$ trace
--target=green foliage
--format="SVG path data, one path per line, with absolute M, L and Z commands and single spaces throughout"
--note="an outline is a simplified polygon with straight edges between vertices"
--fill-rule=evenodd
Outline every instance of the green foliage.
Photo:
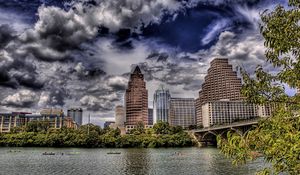
M 157 134 L 167 134 L 171 133 L 171 129 L 169 125 L 169 123 L 160 121 L 158 121 L 155 125 L 154 123 L 153 129 L 156 135 Z
M 28 146 L 45 147 L 81 147 L 104 148 L 108 147 L 115 148 L 142 147 L 146 148 L 165 147 L 174 147 L 193 146 L 192 140 L 187 133 L 183 132 L 182 127 L 172 127 L 168 126 L 170 130 L 174 134 L 165 134 L 155 135 L 153 129 L 149 129 L 145 130 L 143 125 L 134 130 L 140 134 L 120 135 L 120 129 L 116 129 L 106 128 L 103 129 L 98 126 L 90 124 L 88 125 L 82 125 L 78 130 L 66 128 L 56 129 L 41 130 L 34 126 L 30 125 L 29 124 L 30 132 L 27 132 L 28 128 L 22 132 L 13 132 L 5 134 L 0 134 L 0 146 L 20 146 L 24 147 Z
M 136 128 L 135 128 L 131 130 L 130 129 L 130 134 L 138 135 L 146 133 L 145 132 L 145 128 L 143 122 L 138 122 Z
M 271 117 L 261 121 L 255 129 L 243 135 L 232 132 L 228 133 L 226 139 L 218 135 L 218 145 L 223 153 L 229 157 L 233 158 L 233 164 L 243 163 L 261 156 L 273 166 L 266 168 L 257 174 L 276 174 L 284 172 L 289 174 L 296 175 L 300 174 L 300 109 L 300 95 L 296 95 L 292 97 L 287 96 L 284 92 L 283 82 L 293 88 L 300 88 L 300 2 L 295 0 L 289 0 L 289 9 L 279 6 L 273 11 L 265 11 L 262 15 L 261 33 L 265 39 L 266 53 L 267 61 L 273 65 L 276 69 L 277 73 L 272 73 L 265 72 L 261 66 L 258 66 L 255 72 L 255 77 L 251 77 L 248 73 L 242 70 L 244 84 L 242 90 L 242 94 L 246 97 L 249 102 L 259 104 L 266 104 L 276 106 L 276 110 Z
M 221 136 L 218 136 L 218 145 L 223 153 L 232 158 L 234 164 L 242 163 L 246 163 L 246 161 L 256 159 L 259 155 L 264 156 L 265 160 L 273 165 L 271 169 L 266 169 L 262 172 L 272 172 L 277 173 L 282 172 L 286 172 L 297 175 L 300 174 L 300 161 L 299 157 L 300 149 L 300 117 L 290 117 L 294 115 L 289 108 L 281 107 L 280 106 L 278 110 L 272 118 L 268 118 L 264 120 L 260 121 L 259 125 L 254 130 L 250 131 L 245 135 L 240 135 L 236 133 L 230 132 L 227 133 L 227 139 L 221 138 Z
M 46 132 L 50 127 L 50 121 L 46 120 L 42 121 L 32 121 L 28 123 L 25 127 L 25 131 L 30 132 L 43 132 L 41 131 Z

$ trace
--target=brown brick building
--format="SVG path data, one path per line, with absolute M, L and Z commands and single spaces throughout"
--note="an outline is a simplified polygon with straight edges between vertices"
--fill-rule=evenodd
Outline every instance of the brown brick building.
M 148 125 L 148 92 L 146 88 L 146 83 L 145 83 L 143 74 L 142 74 L 140 69 L 137 65 L 133 72 L 130 76 L 130 78 L 127 89 L 126 88 L 125 98 L 126 118 L 125 126 L 126 125 L 135 125 L 139 122 L 143 122 L 145 124 L 143 125 Z
M 199 93 L 199 97 L 196 101 L 196 109 L 197 121 L 197 125 L 203 125 L 202 116 L 202 105 L 210 101 L 215 101 L 223 99 L 227 99 L 231 101 L 239 101 L 243 99 L 240 92 L 242 84 L 240 78 L 238 78 L 237 73 L 233 71 L 232 66 L 228 63 L 228 59 L 222 58 L 216 58 L 210 63 L 211 65 L 208 70 L 208 74 L 205 76 L 205 80 Z

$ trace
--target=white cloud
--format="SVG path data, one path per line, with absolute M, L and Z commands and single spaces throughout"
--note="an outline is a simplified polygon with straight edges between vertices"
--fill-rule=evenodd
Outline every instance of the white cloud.
M 8 95 L 2 102 L 2 104 L 8 106 L 23 107 L 30 106 L 38 101 L 39 97 L 38 96 L 35 92 L 28 90 L 21 90 L 15 93 L 16 94 Z
M 31 26 L 25 22 L 24 21 L 26 17 L 21 15 L 19 15 L 15 13 L 10 12 L 2 8 L 0 8 L 0 25 L 8 24 L 9 25 L 18 33 L 21 34 L 19 33 L 25 32 L 23 31 Z
M 213 23 L 207 28 L 208 32 L 205 36 L 201 41 L 203 45 L 205 45 L 209 43 L 214 39 L 215 39 L 217 35 L 218 35 L 224 30 L 225 30 L 228 25 L 230 25 L 230 21 L 226 19 L 220 19 L 222 20 L 217 20 L 217 21 Z

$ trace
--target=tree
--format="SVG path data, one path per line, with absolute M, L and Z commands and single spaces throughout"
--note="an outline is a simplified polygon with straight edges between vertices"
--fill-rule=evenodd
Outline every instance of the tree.
M 138 135 L 146 133 L 145 132 L 145 127 L 143 122 L 138 122 L 136 126 L 136 128 L 135 128 L 131 130 L 130 129 L 130 134 Z
M 40 131 L 47 132 L 50 128 L 50 121 L 48 120 L 45 120 L 41 121 L 32 121 L 28 122 L 25 128 L 26 131 L 29 132 L 42 132 Z
M 272 11 L 265 11 L 261 16 L 262 21 L 261 28 L 261 33 L 265 39 L 266 53 L 267 60 L 278 71 L 276 74 L 267 72 L 263 70 L 262 66 L 258 66 L 255 72 L 255 77 L 251 77 L 248 73 L 242 70 L 244 84 L 242 90 L 242 94 L 247 98 L 248 102 L 264 105 L 271 105 L 277 107 L 272 117 L 261 121 L 255 129 L 243 135 L 231 132 L 227 133 L 227 140 L 218 135 L 218 144 L 222 152 L 233 159 L 234 164 L 243 163 L 255 159 L 261 155 L 266 161 L 271 163 L 272 166 L 261 171 L 257 174 L 275 174 L 283 172 L 291 174 L 300 174 L 300 109 L 300 95 L 296 95 L 292 97 L 287 96 L 284 92 L 283 82 L 293 88 L 300 88 L 300 2 L 296 0 L 289 0 L 289 8 L 286 9 L 279 5 Z
M 156 135 L 157 134 L 168 134 L 170 133 L 170 129 L 171 129 L 169 125 L 169 123 L 160 121 L 158 121 L 155 125 L 154 123 L 153 129 Z

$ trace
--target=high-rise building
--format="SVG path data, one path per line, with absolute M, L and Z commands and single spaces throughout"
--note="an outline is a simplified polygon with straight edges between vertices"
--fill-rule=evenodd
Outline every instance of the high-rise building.
M 157 123 L 158 121 L 169 122 L 168 120 L 170 101 L 171 96 L 170 95 L 169 90 L 165 90 L 162 86 L 161 88 L 155 91 L 153 100 L 153 115 L 154 123 Z
M 83 115 L 83 110 L 80 108 L 70 108 L 72 109 L 68 109 L 67 114 L 68 117 L 70 117 L 80 126 L 82 125 Z
M 192 98 L 171 98 L 170 102 L 170 106 L 169 119 L 170 125 L 175 126 L 182 126 L 183 128 L 187 128 L 192 125 L 192 126 L 196 124 L 195 102 L 196 101 Z
M 148 125 L 153 125 L 154 124 L 153 119 L 153 110 L 154 109 L 150 108 L 148 110 Z
M 126 125 L 137 125 L 137 123 L 142 122 L 144 125 L 148 125 L 148 91 L 146 88 L 146 83 L 145 83 L 143 74 L 141 72 L 140 67 L 136 66 L 133 72 L 130 76 L 130 78 L 127 89 L 126 88 L 125 98 L 126 118 L 125 126 Z
M 116 106 L 115 109 L 115 126 L 119 128 L 122 127 L 124 127 L 124 123 L 126 122 L 126 118 L 125 109 L 123 106 L 119 105 L 120 106 Z
M 219 101 L 216 101 L 208 102 L 203 105 L 202 106 L 202 113 L 203 127 L 209 127 L 215 125 L 229 124 L 235 122 L 242 120 L 246 120 L 253 119 L 259 117 L 258 106 L 254 104 L 248 103 L 241 101 L 230 101 L 223 100 Z
M 202 116 L 202 105 L 208 102 L 221 100 L 223 99 L 227 99 L 231 101 L 239 101 L 244 100 L 240 92 L 242 84 L 240 78 L 238 78 L 237 73 L 233 70 L 232 65 L 228 64 L 228 59 L 220 58 L 216 58 L 210 63 L 211 65 L 209 69 L 208 68 L 208 73 L 205 77 L 205 81 L 202 85 L 202 89 L 199 92 L 199 97 L 196 101 L 196 109 L 197 121 L 197 125 L 203 125 Z

